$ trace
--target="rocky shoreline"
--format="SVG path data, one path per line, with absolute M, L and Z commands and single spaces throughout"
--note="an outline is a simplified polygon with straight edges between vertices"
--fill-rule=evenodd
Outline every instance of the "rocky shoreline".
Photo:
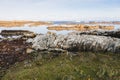
M 106 53 L 108 52 L 115 53 L 119 53 L 120 51 L 120 35 L 119 37 L 120 31 L 85 31 L 83 32 L 74 32 L 64 35 L 58 34 L 60 35 L 54 34 L 56 33 L 49 32 L 46 34 L 36 34 L 36 36 L 32 37 L 25 37 L 24 35 L 19 37 L 20 38 L 8 38 L 0 39 L 0 65 L 6 64 L 4 65 L 10 64 L 7 62 L 12 61 L 12 63 L 13 63 L 20 60 L 24 60 L 25 58 L 24 56 L 32 51 L 55 51 L 60 51 L 60 52 L 64 51 L 68 51 L 73 52 L 80 51 L 89 52 L 87 51 L 94 52 L 102 52 Z M 11 60 L 14 59 L 16 60 Z
M 13 64 L 18 61 L 22 61 L 27 58 L 26 50 L 30 47 L 30 44 L 28 44 L 25 42 L 26 41 L 21 38 L 17 38 L 19 39 L 8 40 L 10 39 L 4 40 L 3 39 L 0 43 L 0 67 L 8 68 L 9 66 L 9 65 Z
M 35 36 L 33 37 L 25 37 L 23 34 L 21 37 L 17 38 L 6 38 L 8 37 L 2 38 L 0 40 L 0 69 L 1 71 L 4 67 L 5 69 L 9 68 L 9 66 L 17 62 L 20 62 L 28 58 L 29 58 L 29 53 L 36 52 L 44 52 L 44 51 L 57 53 L 60 52 L 73 52 L 71 53 L 78 52 L 91 52 L 98 53 L 96 52 L 109 53 L 118 53 L 119 55 L 120 49 L 120 37 L 119 35 L 120 31 L 87 31 L 85 32 L 74 32 L 64 35 L 60 35 L 62 34 L 57 35 L 56 33 L 49 32 L 45 34 L 35 34 Z

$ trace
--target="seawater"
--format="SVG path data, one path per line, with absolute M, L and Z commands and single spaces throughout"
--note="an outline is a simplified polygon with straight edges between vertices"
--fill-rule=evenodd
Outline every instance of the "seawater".
M 0 27 L 0 32 L 3 30 L 28 30 L 38 34 L 42 33 L 43 34 L 44 34 L 50 31 L 50 32 L 54 32 L 58 34 L 66 34 L 70 32 L 73 32 L 75 30 L 61 30 L 63 31 L 50 30 L 47 29 L 48 26 L 45 25 L 41 26 L 36 26 L 30 27 L 26 25 L 27 26 L 19 27 Z M 114 28 L 115 30 L 120 29 L 120 25 L 112 25 L 116 27 Z
M 40 33 L 44 34 L 50 31 L 50 32 L 54 32 L 58 34 L 66 34 L 73 31 L 74 30 L 69 31 L 65 30 L 62 31 L 50 30 L 47 29 L 48 26 L 35 26 L 31 27 L 27 26 L 22 26 L 24 27 L 0 27 L 0 32 L 3 30 L 26 30 L 31 31 L 38 34 Z

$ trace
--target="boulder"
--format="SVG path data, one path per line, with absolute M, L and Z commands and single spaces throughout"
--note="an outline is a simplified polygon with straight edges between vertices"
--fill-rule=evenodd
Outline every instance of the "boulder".
M 70 35 L 58 35 L 47 34 L 43 35 L 37 35 L 33 40 L 29 40 L 28 38 L 27 42 L 30 43 L 31 41 L 32 45 L 32 49 L 33 48 L 37 50 L 44 50 L 55 49 L 55 48 L 71 51 L 85 51 L 100 52 L 110 52 L 119 53 L 120 49 L 120 39 L 116 38 L 107 37 L 105 36 L 89 35 L 78 35 L 74 34 Z
M 27 54 L 34 52 L 35 51 L 31 48 L 27 48 L 26 51 Z

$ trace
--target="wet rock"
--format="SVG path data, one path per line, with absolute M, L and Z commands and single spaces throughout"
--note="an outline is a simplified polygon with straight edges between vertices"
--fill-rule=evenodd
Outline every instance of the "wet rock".
M 120 49 L 120 39 L 116 38 L 113 38 L 104 36 L 88 35 L 78 35 L 74 34 L 70 35 L 56 35 L 47 34 L 43 35 L 37 35 L 32 41 L 31 39 L 32 47 L 33 48 L 37 50 L 44 50 L 55 49 L 55 48 L 71 51 L 85 51 L 100 52 L 110 52 L 119 53 Z M 29 40 L 29 38 L 27 42 L 31 41 Z
M 12 36 L 10 37 L 14 36 L 18 37 L 18 36 L 31 37 L 35 37 L 36 34 L 33 32 L 32 32 L 25 30 L 2 30 L 0 34 L 1 35 L 5 37 L 7 37 Z

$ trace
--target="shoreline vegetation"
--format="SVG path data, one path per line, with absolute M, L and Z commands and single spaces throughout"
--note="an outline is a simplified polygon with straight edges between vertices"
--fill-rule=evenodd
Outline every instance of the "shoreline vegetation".
M 53 24 L 51 22 L 39 21 L 26 21 L 22 20 L 20 21 L 14 20 L 16 21 L 0 21 L 0 27 L 21 27 L 27 25 L 31 27 L 34 26 L 47 25 Z
M 58 26 L 60 25 L 56 26 L 48 26 L 47 29 L 50 30 L 62 31 L 63 30 L 69 30 L 82 31 L 95 30 L 99 30 L 97 29 L 104 30 L 114 30 L 114 26 L 109 26 L 95 25 L 90 25 L 82 24 L 79 24 L 75 25 L 64 25 Z
M 119 37 L 120 31 L 118 30 L 91 30 L 93 31 L 85 30 L 77 32 L 71 32 L 65 35 L 59 34 L 57 34 L 53 32 L 49 32 L 45 34 L 36 34 L 33 32 L 28 31 L 24 30 L 3 30 L 0 35 L 4 37 L 0 39 L 0 80 L 120 80 L 120 53 L 119 55 L 120 49 L 120 35 Z M 2 22 L 2 24 L 0 20 L 0 26 L 2 25 L 5 27 L 21 26 L 21 27 L 27 23 L 32 23 L 32 26 L 43 25 L 51 25 L 51 23 L 37 22 L 39 23 L 28 21 L 22 21 L 17 23 L 17 21 L 11 23 L 14 23 L 10 25 L 8 25 L 12 22 Z M 18 37 L 13 37 L 11 36 L 20 36 Z
M 17 63 L 13 65 L 3 73 L 6 74 L 0 79 L 3 80 L 12 80 L 10 79 L 19 80 L 56 80 L 93 80 L 119 80 L 120 78 L 120 64 L 119 66 L 120 61 L 119 56 L 120 58 L 120 54 L 102 53 L 83 52 L 73 52 L 72 54 L 70 51 L 68 55 L 68 52 L 61 53 L 55 52 L 47 52 L 42 51 L 38 52 L 34 52 L 31 54 L 28 55 L 32 58 L 29 58 L 21 62 L 17 62 Z

